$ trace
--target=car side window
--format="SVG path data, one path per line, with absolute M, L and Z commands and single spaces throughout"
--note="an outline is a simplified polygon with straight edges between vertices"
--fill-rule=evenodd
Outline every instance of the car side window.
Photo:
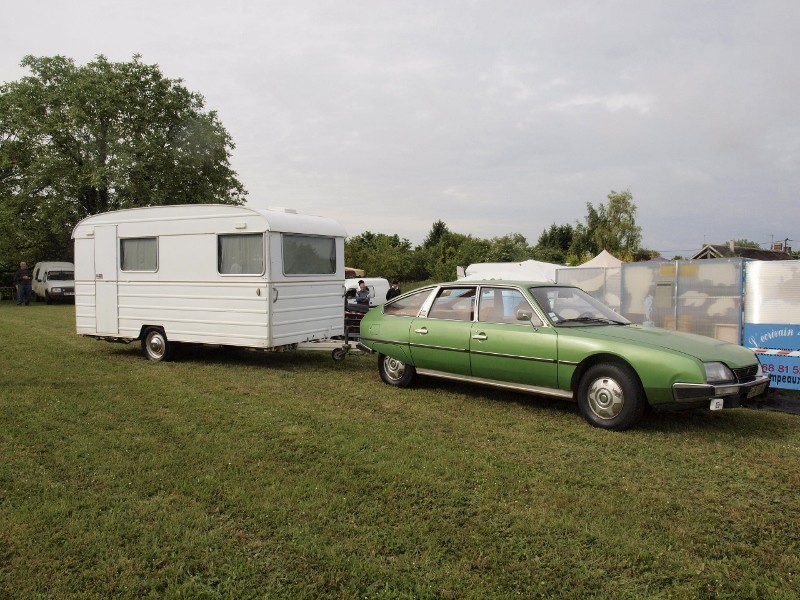
M 416 317 L 422 306 L 429 297 L 432 290 L 429 288 L 413 293 L 407 294 L 392 301 L 384 305 L 383 313 L 388 315 L 407 316 Z
M 536 326 L 540 326 L 542 322 L 533 310 L 529 302 L 519 290 L 511 288 L 481 287 L 479 310 L 479 322 L 525 324 L 531 323 Z M 518 320 L 518 311 L 523 311 L 530 316 L 530 319 Z
M 442 288 L 433 303 L 428 313 L 428 318 L 467 321 L 472 321 L 474 317 L 476 288 L 471 286 L 470 287 Z

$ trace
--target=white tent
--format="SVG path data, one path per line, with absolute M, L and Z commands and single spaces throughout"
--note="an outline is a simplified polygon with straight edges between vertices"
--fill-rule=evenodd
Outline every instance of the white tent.
M 556 270 L 569 268 L 561 265 L 531 260 L 521 262 L 513 263 L 478 263 L 470 265 L 465 269 L 465 275 L 458 280 L 490 280 L 495 279 L 506 280 L 556 282 Z
M 619 267 L 623 262 L 604 249 L 602 252 L 587 262 L 579 266 L 579 268 L 592 268 L 615 267 Z

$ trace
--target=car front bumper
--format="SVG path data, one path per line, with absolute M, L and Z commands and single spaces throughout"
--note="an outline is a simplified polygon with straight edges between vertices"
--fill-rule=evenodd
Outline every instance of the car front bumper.
M 720 385 L 677 383 L 673 384 L 673 397 L 675 402 L 680 405 L 701 405 L 716 399 L 723 399 L 725 409 L 739 406 L 742 401 L 760 396 L 765 393 L 769 385 L 769 375 L 761 375 L 752 381 L 744 383 L 735 383 Z

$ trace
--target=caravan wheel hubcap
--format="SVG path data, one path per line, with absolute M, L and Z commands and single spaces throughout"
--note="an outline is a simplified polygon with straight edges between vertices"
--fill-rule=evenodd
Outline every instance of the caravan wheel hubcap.
M 148 341 L 148 348 L 150 352 L 153 356 L 161 356 L 164 352 L 165 346 L 163 338 L 159 335 L 151 335 Z

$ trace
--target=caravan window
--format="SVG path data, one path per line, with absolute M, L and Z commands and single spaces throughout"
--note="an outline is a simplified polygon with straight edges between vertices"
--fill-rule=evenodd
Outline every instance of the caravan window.
M 122 271 L 144 271 L 155 272 L 158 266 L 157 259 L 157 238 L 133 238 L 120 240 L 120 267 Z
M 236 234 L 232 235 L 218 235 L 218 271 L 222 274 L 262 274 L 264 270 L 264 249 L 263 234 Z
M 336 273 L 336 249 L 335 238 L 290 234 L 283 234 L 283 269 L 285 275 L 331 275 Z

